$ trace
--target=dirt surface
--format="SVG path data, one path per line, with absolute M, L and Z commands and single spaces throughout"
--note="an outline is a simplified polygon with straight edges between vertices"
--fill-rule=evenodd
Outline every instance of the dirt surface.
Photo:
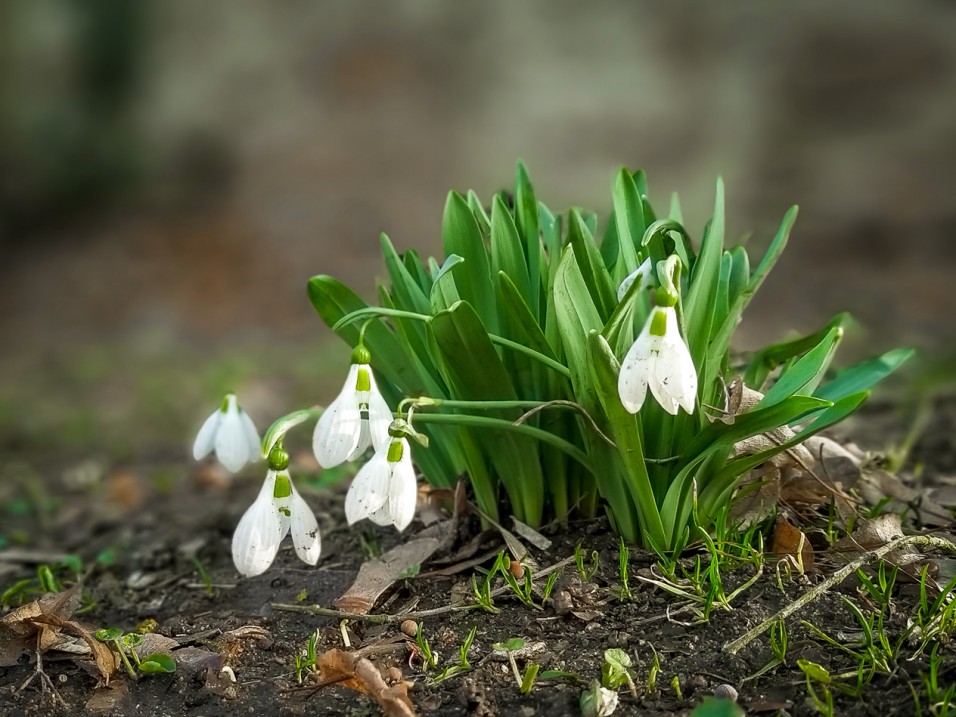
M 186 646 L 177 673 L 129 680 L 120 670 L 107 687 L 99 686 L 88 660 L 47 653 L 42 664 L 67 707 L 57 706 L 37 681 L 18 691 L 35 670 L 26 654 L 13 666 L 0 668 L 0 714 L 12 716 L 90 713 L 128 715 L 380 715 L 374 700 L 339 685 L 315 690 L 316 677 L 305 672 L 301 686 L 295 678 L 294 656 L 303 653 L 309 636 L 318 629 L 318 652 L 342 647 L 345 629 L 353 648 L 367 648 L 374 664 L 384 672 L 394 666 L 410 684 L 410 698 L 419 715 L 577 715 L 581 688 L 599 676 L 605 649 L 620 647 L 631 656 L 638 697 L 622 688 L 620 714 L 683 715 L 725 683 L 739 690 L 739 702 L 752 714 L 814 714 L 797 661 L 802 658 L 823 664 L 833 673 L 856 668 L 852 659 L 821 642 L 801 621 L 850 643 L 859 630 L 840 596 L 859 598 L 853 579 L 788 620 L 790 646 L 785 664 L 752 678 L 772 657 L 767 634 L 733 657 L 722 647 L 817 584 L 831 568 L 805 578 L 781 576 L 768 559 L 763 576 L 732 601 L 732 611 L 715 610 L 709 622 L 696 624 L 679 599 L 641 582 L 652 562 L 649 555 L 630 552 L 632 600 L 618 598 L 618 543 L 602 519 L 550 531 L 553 543 L 547 551 L 532 550 L 541 570 L 574 554 L 575 545 L 600 554 L 598 572 L 584 585 L 573 563 L 565 567 L 544 609 L 527 608 L 510 593 L 496 598 L 499 615 L 476 610 L 447 612 L 421 619 L 422 631 L 439 658 L 438 670 L 423 671 L 421 653 L 396 624 L 379 625 L 301 614 L 274 609 L 273 604 L 329 606 L 352 582 L 362 561 L 411 537 L 367 526 L 349 530 L 343 520 L 344 483 L 322 488 L 323 478 L 309 473 L 309 457 L 298 456 L 297 486 L 316 510 L 323 533 L 323 555 L 316 569 L 303 566 L 286 543 L 271 569 L 258 578 L 240 579 L 230 560 L 230 533 L 258 489 L 255 467 L 231 483 L 215 466 L 179 464 L 180 479 L 147 481 L 148 467 L 95 469 L 51 464 L 35 466 L 50 482 L 46 507 L 9 501 L 4 521 L 6 551 L 0 553 L 0 587 L 36 575 L 34 562 L 56 563 L 62 553 L 77 554 L 90 571 L 82 588 L 94 606 L 75 619 L 90 627 L 116 626 L 131 632 L 146 619 L 156 619 L 156 631 Z M 928 663 L 926 657 L 895 661 L 891 675 L 876 675 L 860 701 L 837 694 L 837 714 L 914 715 L 910 685 L 919 688 Z M 401 581 L 375 612 L 387 614 L 447 607 L 462 588 L 470 598 L 473 566 L 446 576 L 428 575 L 449 556 L 440 554 L 416 576 Z M 952 464 L 954 401 L 942 403 L 912 455 L 926 481 L 939 483 Z M 520 695 L 508 663 L 493 655 L 492 644 L 522 637 L 534 663 L 578 676 L 538 681 L 529 695 Z M 898 638 L 918 599 L 913 585 L 899 584 L 886 633 Z M 477 630 L 469 655 L 472 670 L 435 684 L 434 674 L 458 661 L 459 649 L 472 626 Z M 854 427 L 900 425 L 887 405 L 872 408 Z M 452 554 L 480 531 L 475 518 L 461 521 Z M 945 685 L 956 677 L 952 648 L 946 646 L 939 680 Z M 752 565 L 727 573 L 726 592 L 754 576 Z M 653 690 L 646 686 L 656 652 L 661 667 Z M 888 439 L 882 428 L 863 445 L 882 448 Z M 220 670 L 225 664 L 235 672 L 235 684 Z M 482 545 L 479 555 L 494 549 L 494 541 Z M 56 573 L 69 586 L 69 570 Z M 208 586 L 197 565 L 208 573 Z

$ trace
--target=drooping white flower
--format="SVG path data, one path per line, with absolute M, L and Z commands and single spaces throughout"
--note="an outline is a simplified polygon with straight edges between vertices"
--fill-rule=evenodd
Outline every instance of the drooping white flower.
M 371 357 L 366 348 L 360 345 L 353 351 L 352 362 L 344 387 L 337 397 L 328 407 L 317 422 L 313 438 L 313 450 L 320 465 L 326 468 L 332 467 L 359 456 L 371 445 L 377 450 L 388 443 L 388 427 L 392 419 L 392 413 L 378 389 L 369 364 Z
M 308 505 L 295 489 L 287 470 L 270 468 L 256 500 L 243 515 L 233 535 L 232 548 L 233 561 L 238 571 L 245 577 L 252 577 L 263 573 L 272 563 L 285 536 L 291 532 L 295 551 L 299 558 L 310 565 L 316 565 L 321 552 L 321 540 L 316 519 Z M 285 465 L 289 462 L 286 454 Z
M 644 403 L 648 387 L 655 398 L 668 414 L 677 415 L 679 406 L 690 414 L 694 410 L 698 381 L 697 374 L 688 348 L 680 334 L 675 307 L 676 295 L 658 290 L 658 305 L 653 308 L 642 331 L 627 353 L 622 363 L 618 383 L 619 396 L 625 408 L 631 413 L 637 413 Z
M 639 279 L 640 281 L 639 291 L 643 291 L 653 285 L 654 281 L 651 259 L 649 255 L 638 268 L 623 279 L 617 290 L 617 301 L 620 302 L 634 282 Z
M 219 461 L 231 472 L 237 472 L 248 462 L 255 462 L 260 456 L 260 439 L 255 426 L 251 419 L 239 405 L 235 394 L 230 393 L 225 396 L 221 408 L 208 417 L 200 429 L 194 442 L 193 453 L 195 459 L 200 460 L 214 450 Z
M 401 532 L 411 523 L 415 513 L 417 498 L 417 483 L 411 459 L 411 452 L 406 438 L 402 436 L 393 436 L 387 447 L 376 451 L 373 457 L 357 474 L 348 491 L 345 504 L 346 515 L 349 526 L 367 517 L 378 525 L 393 525 Z

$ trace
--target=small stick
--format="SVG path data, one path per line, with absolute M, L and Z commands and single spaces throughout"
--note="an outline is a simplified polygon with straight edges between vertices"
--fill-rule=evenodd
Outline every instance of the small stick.
M 302 605 L 274 603 L 270 606 L 275 610 L 300 613 L 343 619 L 368 622 L 374 624 L 389 624 L 398 623 L 408 619 L 422 619 L 451 612 L 466 611 L 481 608 L 478 604 L 460 605 L 448 605 L 431 609 L 391 614 L 359 614 L 313 605 Z M 575 557 L 571 556 L 533 574 L 535 578 L 542 577 L 561 569 L 574 562 Z M 490 592 L 492 597 L 497 597 L 511 592 L 511 587 L 506 584 Z
M 861 555 L 833 574 L 823 582 L 816 586 L 771 617 L 738 638 L 724 645 L 724 649 L 731 654 L 735 654 L 779 621 L 785 619 L 839 584 L 858 569 L 883 557 L 887 554 L 904 546 L 911 545 L 936 548 L 946 552 L 956 553 L 956 545 L 947 540 L 929 535 L 914 535 L 901 537 L 874 550 Z

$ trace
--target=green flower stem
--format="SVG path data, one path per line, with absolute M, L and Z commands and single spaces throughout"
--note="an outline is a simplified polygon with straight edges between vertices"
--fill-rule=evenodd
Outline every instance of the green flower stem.
M 379 307 L 367 307 L 346 315 L 332 326 L 332 330 L 336 333 L 347 325 L 364 316 L 384 316 L 428 322 L 433 318 L 429 315 L 409 311 Z M 570 379 L 570 370 L 559 362 L 541 353 L 519 343 L 494 334 L 489 333 L 488 337 L 494 343 L 524 354 L 541 363 Z
M 416 405 L 420 409 L 426 409 L 432 407 L 439 407 L 484 410 L 491 410 L 515 408 L 524 409 L 544 407 L 553 402 L 530 400 L 472 400 L 438 399 L 429 397 L 406 398 L 402 402 Z M 560 407 L 570 408 L 570 406 L 561 405 Z
M 475 416 L 460 414 L 422 414 L 416 414 L 416 422 L 428 423 L 462 425 L 499 430 L 511 431 L 523 434 L 554 446 L 576 460 L 590 472 L 595 472 L 586 453 L 571 443 L 546 431 L 524 424 L 516 424 L 510 421 L 482 416 Z
M 277 419 L 268 429 L 262 440 L 263 458 L 267 458 L 274 447 L 280 445 L 285 434 L 294 427 L 306 421 L 319 418 L 325 409 L 315 407 L 298 410 Z
M 128 673 L 132 679 L 136 680 L 138 676 L 127 656 L 124 648 L 121 644 L 119 638 L 113 640 L 115 646 Z M 135 653 L 134 658 L 135 660 Z

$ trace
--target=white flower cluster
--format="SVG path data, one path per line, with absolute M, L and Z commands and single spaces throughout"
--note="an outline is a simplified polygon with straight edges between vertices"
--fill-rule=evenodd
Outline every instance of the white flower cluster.
M 402 429 L 391 429 L 392 413 L 377 387 L 370 365 L 370 353 L 360 345 L 354 352 L 345 385 L 337 397 L 322 414 L 314 430 L 313 449 L 319 465 L 329 468 L 359 457 L 371 446 L 375 455 L 359 472 L 348 491 L 345 509 L 349 525 L 366 518 L 379 525 L 393 525 L 401 532 L 411 523 L 415 513 L 417 498 L 417 482 L 412 464 L 410 447 Z M 232 551 L 234 563 L 241 574 L 248 577 L 261 574 L 271 565 L 285 536 L 291 534 L 296 553 L 304 562 L 315 566 L 321 553 L 321 541 L 317 521 L 309 506 L 296 490 L 288 473 L 288 455 L 281 449 L 281 439 L 269 447 L 269 470 L 257 498 L 244 514 L 233 536 Z M 236 396 L 230 393 L 225 398 L 221 408 L 207 419 L 196 438 L 193 453 L 197 461 L 215 450 L 217 458 L 229 471 L 237 471 L 260 456 L 260 439 L 252 421 L 237 403 Z

